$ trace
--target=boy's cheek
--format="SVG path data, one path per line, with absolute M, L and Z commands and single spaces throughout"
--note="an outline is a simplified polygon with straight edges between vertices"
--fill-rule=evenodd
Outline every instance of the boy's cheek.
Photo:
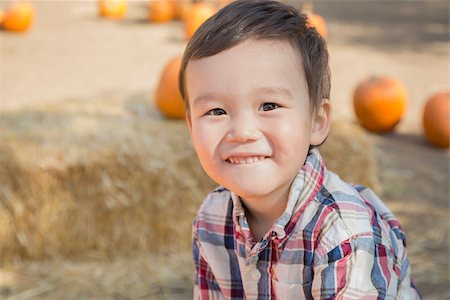
M 206 149 L 214 147 L 215 141 L 215 137 L 211 134 L 209 132 L 201 131 L 194 129 L 192 132 L 192 139 L 195 145 L 196 145 L 196 149 Z
M 206 148 L 211 141 L 211 134 L 209 134 L 207 130 L 205 131 L 202 127 L 195 124 L 192 124 L 191 129 L 191 138 L 196 148 Z

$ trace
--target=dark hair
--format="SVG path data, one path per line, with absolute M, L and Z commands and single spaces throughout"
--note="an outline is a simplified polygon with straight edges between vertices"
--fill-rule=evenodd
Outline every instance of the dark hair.
M 330 98 L 330 72 L 328 64 L 328 53 L 325 41 L 314 28 L 308 26 L 307 16 L 298 12 L 295 8 L 276 1 L 266 0 L 237 0 L 224 7 L 200 26 L 187 45 L 182 59 L 179 77 L 179 90 L 185 102 L 186 110 L 189 111 L 188 98 L 185 87 L 185 72 L 189 61 L 215 55 L 236 45 L 248 39 L 265 39 L 286 40 L 290 42 L 294 48 L 298 50 L 302 60 L 309 91 L 311 106 L 313 110 L 317 109 L 322 101 Z

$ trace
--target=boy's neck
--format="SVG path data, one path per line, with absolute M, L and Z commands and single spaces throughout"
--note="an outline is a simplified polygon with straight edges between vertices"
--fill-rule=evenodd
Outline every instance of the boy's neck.
M 277 220 L 283 213 L 287 205 L 290 188 L 290 184 L 288 187 L 281 190 L 274 194 L 268 195 L 267 197 L 255 199 L 242 199 L 246 211 L 246 215 L 252 235 L 255 242 L 260 241 L 269 230 L 270 230 Z

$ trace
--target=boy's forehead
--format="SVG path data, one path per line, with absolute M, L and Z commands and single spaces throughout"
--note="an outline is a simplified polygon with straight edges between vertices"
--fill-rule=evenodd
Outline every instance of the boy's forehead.
M 308 87 L 304 74 L 302 62 L 299 55 L 289 42 L 274 40 L 249 40 L 241 43 L 231 48 L 214 55 L 190 61 L 186 69 L 186 90 L 190 105 L 196 105 L 211 99 L 227 99 L 231 97 L 251 96 L 262 98 L 272 95 L 276 98 L 280 96 L 287 99 L 292 98 L 309 98 Z
M 264 82 L 270 83 L 274 81 L 279 81 L 282 83 L 287 80 L 295 80 L 296 85 L 305 80 L 304 69 L 303 64 L 299 50 L 292 46 L 289 41 L 281 40 L 255 40 L 251 39 L 242 42 L 232 47 L 214 55 L 190 60 L 186 68 L 186 82 L 189 91 L 189 86 L 199 81 L 204 82 L 213 82 L 217 80 L 221 80 L 225 83 L 236 84 L 242 83 L 243 77 L 248 84 L 260 83 L 257 88 L 267 86 L 283 86 L 283 84 L 264 84 Z
M 247 39 L 233 46 L 218 53 L 200 58 L 194 58 L 189 61 L 188 66 L 193 63 L 200 61 L 200 62 L 207 61 L 218 62 L 231 60 L 231 62 L 235 61 L 237 62 L 242 57 L 244 62 L 246 58 L 259 57 L 266 57 L 266 60 L 270 59 L 275 59 L 278 57 L 284 57 L 288 59 L 293 60 L 301 64 L 303 60 L 299 49 L 293 46 L 288 40 L 276 39 Z

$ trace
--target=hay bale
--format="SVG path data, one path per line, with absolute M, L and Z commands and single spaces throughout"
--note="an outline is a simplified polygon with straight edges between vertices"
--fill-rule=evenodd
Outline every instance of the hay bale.
M 13 267 L 0 269 L 0 299 L 46 299 L 63 299 L 67 300 L 92 299 L 192 299 L 192 279 L 193 271 L 191 255 L 184 254 L 175 256 L 142 254 L 136 257 L 126 259 L 118 258 L 113 261 L 102 261 L 76 262 L 60 260 L 44 261 L 35 261 L 17 264 Z
M 364 185 L 371 188 L 378 193 L 382 191 L 377 174 L 377 165 L 375 157 L 375 151 L 374 146 L 368 134 L 360 126 L 348 121 L 340 120 L 332 122 L 332 127 L 331 132 L 325 143 L 319 148 L 325 160 L 327 168 L 335 172 L 347 182 Z
M 81 260 L 115 259 L 119 257 L 131 257 L 146 252 L 190 253 L 190 239 L 191 223 L 196 210 L 204 197 L 216 184 L 209 180 L 201 168 L 191 145 L 184 121 L 170 121 L 159 119 L 145 103 L 99 102 L 67 102 L 63 104 L 10 112 L 0 114 L 0 241 L 0 266 L 26 259 L 34 260 L 51 258 Z M 334 124 L 333 132 L 323 148 L 324 157 L 329 158 L 328 166 L 348 180 L 372 186 L 377 185 L 373 149 L 365 133 L 350 124 Z
M 2 263 L 23 259 L 41 259 L 55 257 L 76 259 L 107 258 L 124 255 L 130 256 L 143 251 L 166 249 L 186 251 L 190 246 L 187 233 L 195 210 L 207 190 L 215 186 L 204 174 L 191 147 L 184 123 L 138 118 L 132 115 L 103 114 L 96 111 L 67 111 L 59 107 L 48 107 L 42 110 L 20 111 L 2 115 L 0 123 L 0 229 L 0 258 Z

